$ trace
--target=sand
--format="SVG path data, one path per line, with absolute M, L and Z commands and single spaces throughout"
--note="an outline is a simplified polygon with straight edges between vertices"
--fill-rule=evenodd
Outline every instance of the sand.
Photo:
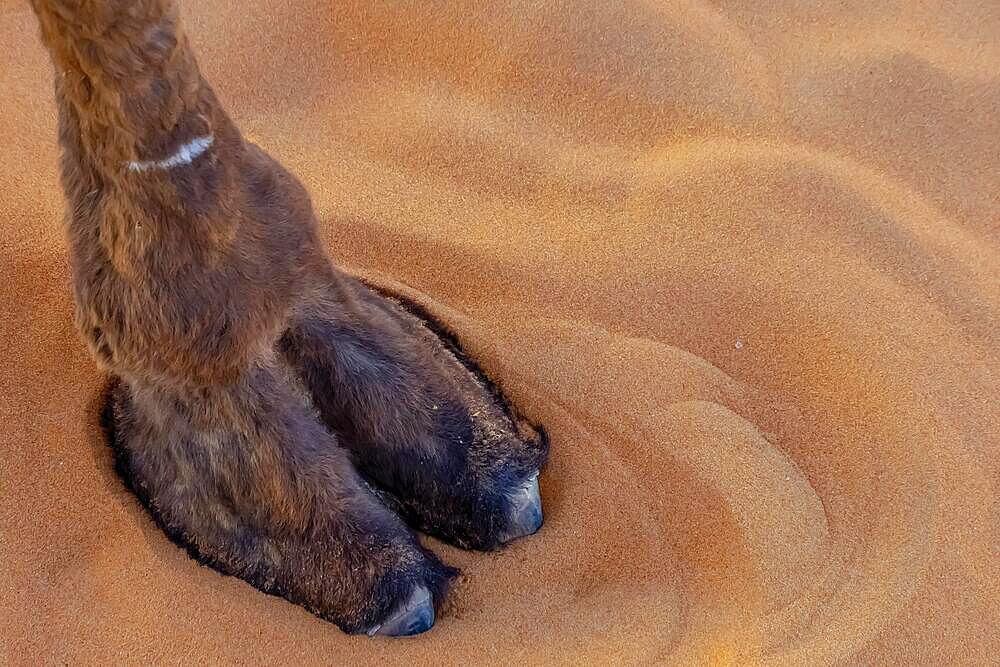
M 349 637 L 299 608 L 196 564 L 162 535 L 115 476 L 95 416 L 104 382 L 72 328 L 50 68 L 25 1 L 2 0 L 0 4 L 0 256 L 2 317 L 0 395 L 0 662 L 7 664 L 223 663 L 469 665 L 600 664 L 987 665 L 1000 654 L 1000 522 L 997 499 L 1000 375 L 1000 6 L 991 0 L 947 2 L 764 2 L 285 2 L 187 1 L 182 10 L 206 74 L 245 133 L 296 172 L 310 190 L 331 256 L 352 271 L 414 297 L 448 325 L 526 414 L 550 428 L 553 457 L 541 480 L 547 520 L 540 534 L 493 555 L 429 544 L 465 574 L 434 630 L 420 638 L 394 641 Z

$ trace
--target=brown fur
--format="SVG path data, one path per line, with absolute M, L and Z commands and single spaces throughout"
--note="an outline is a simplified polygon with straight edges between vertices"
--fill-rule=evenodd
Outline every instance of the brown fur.
M 466 547 L 493 548 L 501 543 L 510 511 L 507 494 L 540 468 L 547 450 L 544 437 L 513 415 L 483 377 L 406 308 L 335 270 L 319 243 L 309 197 L 296 179 L 258 148 L 244 141 L 201 76 L 169 0 L 32 0 L 55 66 L 64 190 L 70 206 L 69 232 L 78 326 L 96 358 L 119 379 L 111 410 L 126 474 L 164 527 L 214 567 L 289 598 L 354 632 L 371 627 L 416 586 L 426 585 L 439 601 L 452 571 L 421 547 L 405 524 L 379 501 L 379 493 L 415 525 Z M 171 169 L 128 170 L 127 162 L 163 160 L 192 138 L 210 134 L 215 143 L 192 163 Z

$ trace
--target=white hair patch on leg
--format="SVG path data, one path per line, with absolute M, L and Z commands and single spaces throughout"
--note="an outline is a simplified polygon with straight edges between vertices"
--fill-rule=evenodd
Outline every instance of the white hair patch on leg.
M 175 153 L 168 157 L 161 160 L 149 161 L 129 161 L 126 166 L 129 170 L 135 172 L 140 172 L 152 169 L 161 169 L 165 170 L 189 164 L 208 149 L 214 141 L 213 135 L 208 135 L 190 140 L 179 147 Z

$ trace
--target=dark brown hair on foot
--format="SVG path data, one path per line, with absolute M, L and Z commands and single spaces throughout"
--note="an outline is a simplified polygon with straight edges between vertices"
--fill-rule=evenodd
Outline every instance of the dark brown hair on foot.
M 422 547 L 410 528 L 414 526 L 468 547 L 490 549 L 538 529 L 542 519 L 537 479 L 548 448 L 544 433 L 516 416 L 499 393 L 452 341 L 415 310 L 348 277 L 332 265 L 319 241 L 311 203 L 300 183 L 267 154 L 244 140 L 203 79 L 171 0 L 31 0 L 54 68 L 77 326 L 96 360 L 115 378 L 106 420 L 121 474 L 163 529 L 202 562 L 305 607 L 349 632 L 403 636 L 427 630 L 455 572 Z

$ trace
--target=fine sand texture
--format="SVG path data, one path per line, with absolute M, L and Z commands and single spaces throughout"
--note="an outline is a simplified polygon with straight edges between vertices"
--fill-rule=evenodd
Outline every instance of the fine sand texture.
M 25 0 L 0 0 L 0 664 L 653 665 L 994 665 L 1000 663 L 1000 464 L 1000 4 L 992 0 L 806 3 L 790 0 L 375 1 L 187 0 L 181 9 L 204 72 L 245 134 L 298 174 L 310 190 L 330 255 L 347 269 L 417 300 L 451 329 L 525 414 L 549 428 L 553 454 L 541 480 L 547 522 L 539 534 L 496 554 L 466 553 L 430 540 L 429 545 L 465 573 L 432 632 L 405 641 L 349 637 L 302 609 L 197 564 L 163 535 L 116 476 L 97 421 L 105 381 L 73 330 L 51 71 Z

